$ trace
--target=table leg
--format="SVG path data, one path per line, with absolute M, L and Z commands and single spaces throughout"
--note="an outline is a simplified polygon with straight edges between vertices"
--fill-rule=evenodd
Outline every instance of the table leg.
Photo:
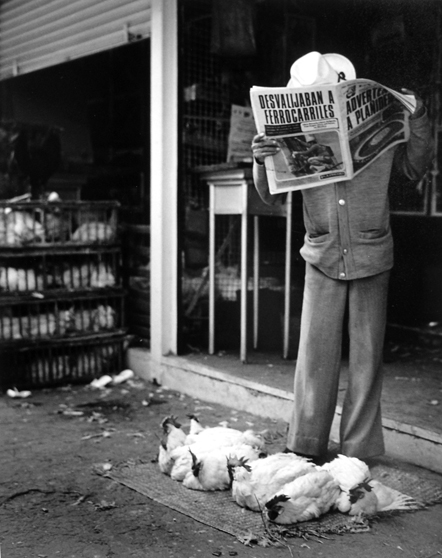
M 209 219 L 209 348 L 208 350 L 209 354 L 214 354 L 214 341 L 215 307 L 215 272 L 216 274 L 215 265 L 215 226 L 214 197 L 215 193 L 213 185 L 210 185 Z
M 259 254 L 259 216 L 255 215 L 254 218 L 254 252 L 253 259 L 254 265 L 253 288 L 253 347 L 256 351 L 258 347 L 259 315 L 259 279 L 260 281 L 259 272 L 260 263 Z
M 247 363 L 247 280 L 247 243 L 248 205 L 248 186 L 246 182 L 243 187 L 243 199 L 241 221 L 241 306 L 240 335 L 240 358 L 243 363 Z

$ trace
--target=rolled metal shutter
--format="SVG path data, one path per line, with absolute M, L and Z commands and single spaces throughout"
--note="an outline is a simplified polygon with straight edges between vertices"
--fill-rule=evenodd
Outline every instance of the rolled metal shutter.
M 0 80 L 27 73 L 123 45 L 150 36 L 151 0 L 1 0 L 0 5 Z

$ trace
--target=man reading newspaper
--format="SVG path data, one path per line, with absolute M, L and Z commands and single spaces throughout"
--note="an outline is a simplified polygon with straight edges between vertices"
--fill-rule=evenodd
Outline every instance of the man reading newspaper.
M 408 142 L 399 144 L 386 151 L 351 180 L 322 185 L 302 190 L 304 219 L 306 232 L 301 254 L 306 262 L 306 269 L 300 339 L 294 382 L 294 403 L 287 441 L 287 450 L 312 457 L 317 463 L 325 460 L 337 400 L 345 310 L 348 305 L 350 347 L 349 352 L 349 376 L 340 425 L 340 453 L 364 459 L 384 453 L 381 414 L 382 358 L 385 329 L 389 275 L 393 264 L 393 242 L 389 219 L 388 184 L 393 165 L 409 179 L 418 179 L 424 175 L 432 159 L 433 149 L 430 126 L 422 100 L 416 95 L 416 109 L 409 119 L 410 135 Z M 299 59 L 292 65 L 289 86 L 307 87 L 357 78 L 352 62 L 341 55 L 312 52 Z M 259 133 L 252 141 L 255 186 L 262 199 L 269 204 L 282 203 L 284 194 L 270 195 L 264 163 L 266 157 L 275 155 L 283 148 L 276 140 Z M 326 157 L 323 162 L 329 164 L 333 154 L 312 150 L 315 145 L 306 139 L 299 151 L 305 155 Z M 306 156 L 303 169 L 307 172 L 310 156 Z M 404 94 L 415 94 L 411 91 L 403 89 Z

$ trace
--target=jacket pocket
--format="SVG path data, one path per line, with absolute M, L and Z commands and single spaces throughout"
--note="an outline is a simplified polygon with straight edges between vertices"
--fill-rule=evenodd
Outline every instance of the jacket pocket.
M 359 237 L 362 239 L 380 239 L 388 236 L 389 232 L 389 230 L 383 229 L 369 229 L 371 230 L 359 231 Z
M 319 244 L 324 243 L 328 241 L 330 237 L 330 233 L 326 233 L 324 234 L 322 233 L 318 234 L 312 233 L 308 233 L 307 235 L 307 239 L 309 243 L 314 244 Z

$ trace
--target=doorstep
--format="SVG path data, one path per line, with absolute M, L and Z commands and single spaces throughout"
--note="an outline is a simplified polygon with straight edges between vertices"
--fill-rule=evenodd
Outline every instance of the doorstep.
M 195 354 L 183 356 L 164 356 L 160 364 L 152 362 L 150 349 L 132 347 L 127 350 L 127 365 L 140 377 L 147 381 L 156 381 L 166 388 L 209 402 L 225 405 L 237 410 L 288 422 L 291 412 L 294 362 L 267 355 L 253 355 L 250 363 L 242 364 L 236 355 L 215 355 Z M 388 456 L 437 472 L 442 474 L 442 405 L 435 408 L 427 407 L 427 400 L 438 388 L 440 397 L 440 379 L 432 377 L 427 382 L 419 382 L 402 363 L 384 366 L 389 372 L 384 383 L 383 406 L 383 432 Z M 331 433 L 331 440 L 337 442 L 342 406 L 338 403 Z M 340 403 L 345 387 L 346 375 L 343 367 Z

